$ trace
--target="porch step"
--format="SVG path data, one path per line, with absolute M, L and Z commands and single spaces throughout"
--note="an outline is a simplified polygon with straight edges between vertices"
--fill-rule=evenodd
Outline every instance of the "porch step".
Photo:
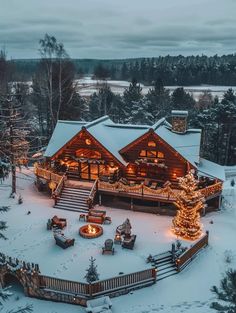
M 88 212 L 89 208 L 87 202 L 90 192 L 90 190 L 86 189 L 75 188 L 69 187 L 64 187 L 62 190 L 60 197 L 58 199 L 57 203 L 54 207 L 58 209 L 61 209 L 73 211 L 85 213 Z

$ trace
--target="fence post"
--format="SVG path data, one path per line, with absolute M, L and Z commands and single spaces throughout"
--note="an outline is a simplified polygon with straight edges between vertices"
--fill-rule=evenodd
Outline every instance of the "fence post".
M 153 268 L 152 271 L 152 276 L 154 279 L 154 283 L 156 283 L 157 279 L 157 270 L 158 272 L 157 268 Z
M 92 298 L 93 294 L 92 285 L 90 282 L 88 286 L 89 288 L 89 298 Z

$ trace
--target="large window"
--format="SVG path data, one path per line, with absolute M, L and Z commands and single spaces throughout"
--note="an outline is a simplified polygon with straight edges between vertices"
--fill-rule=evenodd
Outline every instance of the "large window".
M 156 159 L 156 158 L 160 159 L 164 159 L 164 153 L 160 151 L 152 150 L 141 150 L 139 154 L 139 157 L 144 158 Z
M 101 159 L 101 153 L 95 150 L 89 149 L 78 149 L 76 152 L 76 157 L 80 158 L 97 159 Z

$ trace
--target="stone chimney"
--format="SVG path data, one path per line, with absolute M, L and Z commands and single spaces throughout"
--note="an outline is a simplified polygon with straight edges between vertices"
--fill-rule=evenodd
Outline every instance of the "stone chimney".
M 173 110 L 171 111 L 172 121 L 172 131 L 175 132 L 180 133 L 184 133 L 186 132 L 188 127 L 187 126 L 188 111 L 177 110 Z

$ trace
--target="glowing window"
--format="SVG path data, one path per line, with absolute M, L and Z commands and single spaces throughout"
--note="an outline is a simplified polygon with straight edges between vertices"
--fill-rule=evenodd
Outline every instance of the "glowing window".
M 139 155 L 142 157 L 146 157 L 146 150 L 141 150 Z
M 149 141 L 148 143 L 148 147 L 156 147 L 156 143 L 153 141 Z
M 147 157 L 154 158 L 156 158 L 157 154 L 157 152 L 155 151 L 147 151 Z
M 87 138 L 85 141 L 86 145 L 91 145 L 91 140 Z
M 157 157 L 160 158 L 164 158 L 164 153 L 159 151 L 158 150 Z

